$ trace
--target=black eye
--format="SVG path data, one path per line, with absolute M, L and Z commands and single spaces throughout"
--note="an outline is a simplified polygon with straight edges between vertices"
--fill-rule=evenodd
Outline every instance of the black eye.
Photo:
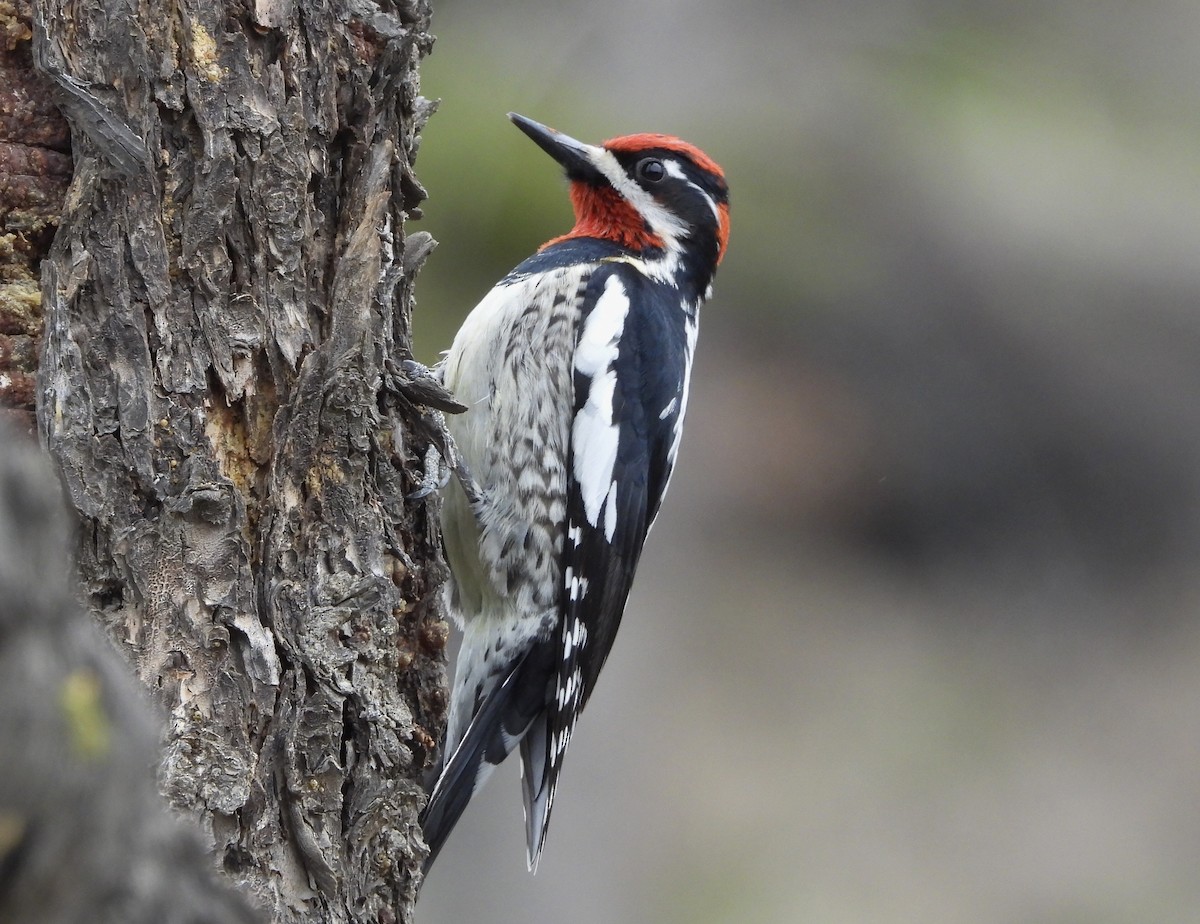
M 637 165 L 636 170 L 638 177 L 650 183 L 657 183 L 666 177 L 666 170 L 662 161 L 655 158 L 647 158 L 640 161 Z

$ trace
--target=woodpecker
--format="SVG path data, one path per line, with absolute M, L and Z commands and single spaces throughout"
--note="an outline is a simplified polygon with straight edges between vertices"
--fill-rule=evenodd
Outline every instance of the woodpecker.
M 565 169 L 576 219 L 572 231 L 549 241 L 501 280 L 468 316 L 439 367 L 444 383 L 468 409 L 447 424 L 476 488 L 451 483 L 443 504 L 442 527 L 449 566 L 448 607 L 463 631 L 441 768 L 423 818 L 429 868 L 469 801 L 495 766 L 520 746 L 529 869 L 537 869 L 567 745 L 614 641 L 647 533 L 659 510 L 678 454 L 699 316 L 730 234 L 728 192 L 722 169 L 699 149 L 671 135 L 634 134 L 591 146 L 512 112 L 508 118 Z

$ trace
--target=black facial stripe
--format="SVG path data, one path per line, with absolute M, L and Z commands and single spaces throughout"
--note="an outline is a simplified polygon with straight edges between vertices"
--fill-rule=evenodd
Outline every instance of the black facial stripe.
M 677 151 L 663 148 L 652 148 L 633 152 L 619 152 L 614 155 L 627 174 L 644 188 L 655 190 L 662 189 L 665 183 L 647 184 L 637 175 L 637 165 L 647 158 L 654 158 L 675 163 L 690 181 L 710 195 L 719 203 L 728 203 L 728 189 L 724 180 L 696 166 L 689 158 Z

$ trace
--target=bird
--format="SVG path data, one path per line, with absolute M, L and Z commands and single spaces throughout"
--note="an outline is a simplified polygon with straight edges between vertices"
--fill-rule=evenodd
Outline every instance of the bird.
M 544 847 L 551 811 L 567 745 L 613 644 L 648 532 L 658 513 L 678 456 L 701 305 L 711 294 L 713 278 L 726 252 L 730 228 L 728 187 L 721 167 L 698 148 L 669 134 L 640 133 L 589 145 L 519 114 L 508 117 L 565 171 L 575 218 L 571 231 L 550 240 L 498 282 L 469 314 L 436 371 L 467 411 L 447 419 L 447 428 L 472 479 L 470 488 L 460 479 L 447 486 L 440 520 L 448 567 L 446 606 L 462 631 L 440 768 L 422 818 L 429 870 L 472 796 L 510 752 L 520 747 L 528 868 L 535 872 Z

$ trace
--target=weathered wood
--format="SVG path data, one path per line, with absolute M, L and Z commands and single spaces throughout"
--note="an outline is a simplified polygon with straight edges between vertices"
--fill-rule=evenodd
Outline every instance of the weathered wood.
M 176 819 L 158 792 L 154 776 L 162 722 L 148 696 L 76 601 L 68 554 L 68 521 L 49 460 L 7 426 L 0 425 L 0 924 L 75 924 L 82 921 L 117 924 L 246 924 L 261 920 L 245 899 L 217 881 L 199 837 Z
M 38 268 L 51 243 L 71 173 L 69 128 L 50 100 L 49 81 L 35 70 L 32 63 L 32 4 L 27 0 L 0 3 L 0 416 L 27 433 L 35 432 L 36 367 L 43 323 Z
M 406 395 L 401 365 L 409 355 L 412 282 L 431 241 L 404 231 L 424 194 L 411 169 L 420 129 L 433 107 L 418 95 L 417 66 L 430 44 L 426 0 L 365 5 L 351 0 L 259 0 L 254 4 L 109 0 L 38 0 L 35 57 L 54 80 L 72 127 L 76 168 L 57 240 L 41 271 L 47 330 L 39 381 L 39 425 L 84 524 L 77 560 L 90 606 L 170 710 L 163 779 L 171 799 L 203 823 L 221 865 L 284 922 L 410 920 L 422 850 L 417 814 L 444 704 L 443 623 L 438 593 L 443 576 L 431 503 L 404 501 L 420 477 L 427 411 Z

